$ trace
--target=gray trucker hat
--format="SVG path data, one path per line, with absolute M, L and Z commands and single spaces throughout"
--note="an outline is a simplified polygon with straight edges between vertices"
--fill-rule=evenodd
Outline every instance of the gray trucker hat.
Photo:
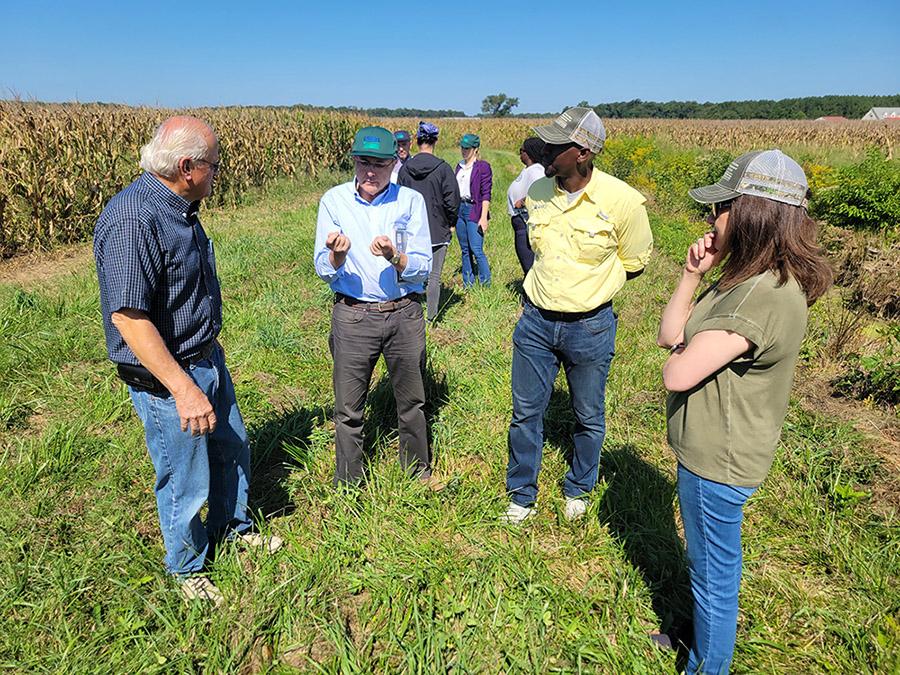
M 551 124 L 534 127 L 535 132 L 545 143 L 559 145 L 567 144 L 573 142 L 596 153 L 602 149 L 606 138 L 606 133 L 603 123 L 593 109 L 584 107 L 574 107 L 565 111 L 554 120 Z
M 805 207 L 808 184 L 804 171 L 798 163 L 777 149 L 746 153 L 738 157 L 729 165 L 720 179 L 714 184 L 689 190 L 690 196 L 698 202 L 710 204 L 733 200 L 743 194 L 762 197 L 793 205 Z

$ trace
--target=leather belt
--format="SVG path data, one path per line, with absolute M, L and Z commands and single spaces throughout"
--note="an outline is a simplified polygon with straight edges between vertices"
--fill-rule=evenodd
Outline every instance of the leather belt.
M 177 360 L 179 364 L 184 368 L 209 358 L 214 352 L 218 342 L 214 339 L 205 345 L 195 354 Z
M 371 301 L 364 301 L 339 293 L 335 294 L 335 302 L 367 311 L 388 312 L 394 311 L 408 305 L 412 302 L 421 302 L 422 295 L 418 293 L 411 293 L 395 300 L 377 302 Z
M 541 315 L 545 319 L 549 321 L 572 322 L 577 321 L 595 316 L 604 310 L 612 306 L 612 302 L 608 301 L 593 309 L 583 312 L 562 312 L 544 309 L 535 305 L 526 295 L 525 302 L 536 309 Z

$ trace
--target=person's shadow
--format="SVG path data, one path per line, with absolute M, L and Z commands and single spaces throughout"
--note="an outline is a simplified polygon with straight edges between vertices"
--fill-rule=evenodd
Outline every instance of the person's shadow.
M 600 503 L 598 516 L 621 546 L 630 563 L 641 572 L 650 591 L 653 610 L 658 618 L 661 632 L 668 634 L 678 653 L 677 660 L 680 668 L 684 666 L 692 635 L 692 598 L 685 551 L 676 526 L 674 504 L 676 489 L 674 480 L 640 456 L 635 446 L 628 444 L 612 446 L 605 442 L 600 459 L 600 477 L 608 484 Z M 572 435 L 574 420 L 568 392 L 554 387 L 545 418 L 545 436 L 548 442 L 562 449 L 567 463 L 571 461 L 573 449 Z
M 692 635 L 692 595 L 685 551 L 676 526 L 674 507 L 676 488 L 674 480 L 641 457 L 634 446 L 626 444 L 613 447 L 605 446 L 601 455 L 600 472 L 608 484 L 600 505 L 599 518 L 608 525 L 609 531 L 620 543 L 631 564 L 641 572 L 650 591 L 653 609 L 659 620 L 661 632 L 668 634 L 678 653 L 679 668 L 684 666 Z
M 248 437 L 252 451 L 250 491 L 249 500 L 252 511 L 265 519 L 287 515 L 294 511 L 295 507 L 286 486 L 286 480 L 292 471 L 303 468 L 310 462 L 312 452 L 311 435 L 316 425 L 322 421 L 331 419 L 332 413 L 331 409 L 299 407 L 285 410 L 248 430 Z
M 451 307 L 459 303 L 463 300 L 463 296 L 455 288 L 442 286 L 440 290 L 440 297 L 437 313 L 434 319 L 435 322 L 440 322 Z

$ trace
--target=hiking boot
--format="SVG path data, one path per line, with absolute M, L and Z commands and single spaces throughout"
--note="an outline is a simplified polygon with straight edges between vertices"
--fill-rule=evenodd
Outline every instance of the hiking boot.
M 573 521 L 578 519 L 585 515 L 588 507 L 588 503 L 586 500 L 579 498 L 566 497 L 565 503 L 564 516 L 567 521 Z
M 217 608 L 224 602 L 224 598 L 219 590 L 207 576 L 195 576 L 185 579 L 180 585 L 181 591 L 186 600 L 190 601 L 199 600 L 211 603 Z
M 499 518 L 501 523 L 513 525 L 519 525 L 524 522 L 527 518 L 531 517 L 535 511 L 535 507 L 524 507 L 512 502 L 510 502 L 505 512 Z
M 246 533 L 236 534 L 233 538 L 234 541 L 243 545 L 249 548 L 261 549 L 270 554 L 275 554 L 284 544 L 284 540 L 276 535 L 270 535 L 266 536 L 255 532 L 248 532 Z

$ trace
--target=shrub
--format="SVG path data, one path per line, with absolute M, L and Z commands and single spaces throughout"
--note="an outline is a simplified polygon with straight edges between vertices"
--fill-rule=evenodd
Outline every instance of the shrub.
M 900 323 L 892 322 L 878 331 L 887 339 L 884 347 L 877 353 L 865 356 L 853 355 L 848 359 L 851 366 L 850 372 L 835 379 L 832 384 L 838 394 L 859 399 L 870 399 L 882 405 L 895 406 L 900 400 Z
M 896 229 L 900 222 L 900 162 L 885 159 L 877 150 L 871 150 L 864 161 L 814 176 L 817 184 L 810 207 L 811 215 L 825 221 L 834 226 L 871 231 Z

